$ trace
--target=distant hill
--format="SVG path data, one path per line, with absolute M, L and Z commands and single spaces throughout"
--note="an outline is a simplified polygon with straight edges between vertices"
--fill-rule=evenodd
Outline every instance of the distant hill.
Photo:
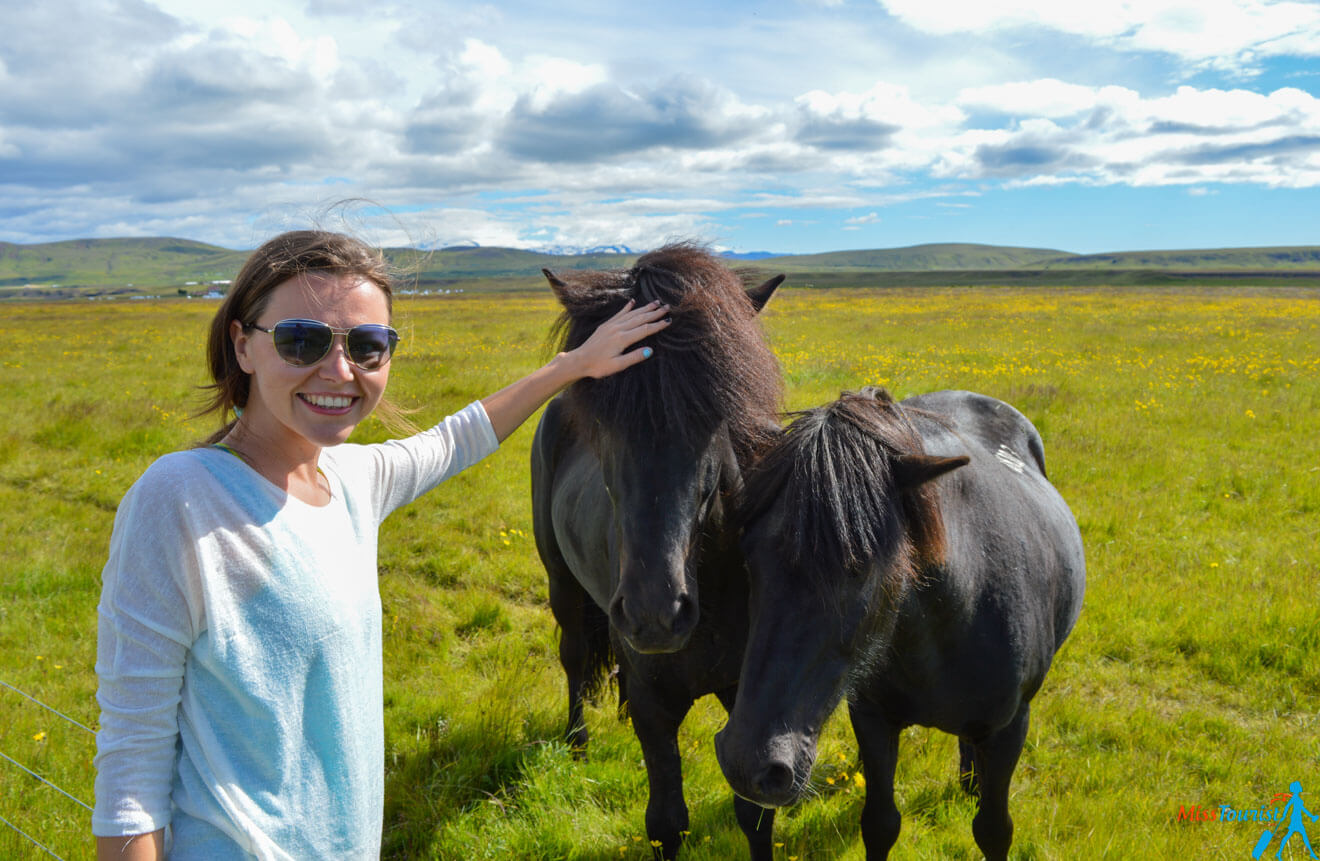
M 169 238 L 84 239 L 44 244 L 24 245 L 0 242 L 0 286 L 35 284 L 82 286 L 156 286 L 231 279 L 246 258 L 246 253 L 188 240 Z
M 789 273 L 790 284 L 822 286 L 909 286 L 951 284 L 1172 284 L 1198 282 L 1278 284 L 1320 284 L 1320 247 L 1249 248 L 1123 252 L 1080 255 L 1061 250 L 968 244 L 928 244 L 902 248 L 842 251 L 807 255 L 730 255 L 730 265 Z M 233 279 L 248 253 L 178 238 L 88 239 L 33 245 L 0 244 L 0 298 L 57 298 L 98 295 L 201 293 L 213 282 Z M 461 289 L 483 291 L 540 287 L 542 269 L 554 270 L 627 268 L 638 255 L 602 251 L 564 256 L 509 248 L 465 246 L 428 251 L 402 248 L 386 249 L 386 254 L 404 275 L 404 288 L 433 289 L 461 285 Z
M 420 282 L 499 278 L 526 277 L 540 278 L 542 269 L 559 270 L 582 269 L 610 269 L 630 266 L 637 255 L 603 252 L 568 255 L 559 255 L 496 247 L 460 247 L 428 252 L 397 248 L 385 250 L 387 257 L 405 273 L 415 273 Z
M 818 254 L 781 256 L 764 259 L 758 263 L 768 266 L 782 265 L 794 269 L 825 270 L 938 271 L 1028 269 L 1049 261 L 1074 257 L 1067 252 L 1057 250 L 966 244 L 925 244 L 894 249 L 842 251 Z
M 119 239 L 89 239 L 30 245 L 0 243 L 0 297 L 60 298 L 84 295 L 127 295 L 145 293 L 203 292 L 211 282 L 232 280 L 250 252 L 228 249 L 189 240 L 169 238 L 127 238 Z M 603 252 L 575 255 L 554 255 L 507 248 L 463 246 L 432 251 L 403 248 L 384 249 L 387 256 L 400 272 L 405 289 L 411 282 L 423 287 L 477 281 L 479 289 L 506 289 L 511 285 L 494 283 L 498 279 L 518 279 L 517 287 L 526 287 L 529 279 L 541 279 L 541 270 L 604 269 L 630 266 L 636 255 Z
M 1065 256 L 1059 259 L 1044 261 L 1043 269 L 1063 268 L 1160 269 L 1190 272 L 1201 271 L 1264 271 L 1283 269 L 1292 270 L 1301 269 L 1320 270 L 1320 247 L 1264 247 L 1256 248 L 1214 249 L 1170 251 L 1145 251 Z

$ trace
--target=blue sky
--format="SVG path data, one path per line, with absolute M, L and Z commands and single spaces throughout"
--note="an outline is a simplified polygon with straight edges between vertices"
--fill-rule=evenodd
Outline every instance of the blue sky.
M 977 242 L 1085 252 L 1320 243 L 1320 3 L 1291 0 L 790 0 L 762 3 L 673 0 L 660 5 L 571 1 L 502 3 L 316 0 L 46 0 L 0 7 L 0 241 L 27 243 L 89 237 L 169 235 L 247 249 L 280 230 L 319 222 L 383 244 L 479 244 L 529 248 L 652 247 L 672 238 L 697 238 L 724 250 L 799 253 L 945 242 Z M 374 204 L 333 207 L 345 198 Z

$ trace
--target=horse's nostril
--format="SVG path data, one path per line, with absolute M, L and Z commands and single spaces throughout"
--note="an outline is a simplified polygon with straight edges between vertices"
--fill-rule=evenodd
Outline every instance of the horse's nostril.
M 772 763 L 763 769 L 754 782 L 755 789 L 761 798 L 769 800 L 786 800 L 792 792 L 794 778 L 792 768 L 782 763 Z
M 621 630 L 631 630 L 626 610 L 623 596 L 619 595 L 611 602 L 608 613 L 612 625 Z
M 695 626 L 698 616 L 697 604 L 687 595 L 683 595 L 678 602 L 678 607 L 671 625 L 671 630 L 675 633 L 683 633 L 689 631 Z

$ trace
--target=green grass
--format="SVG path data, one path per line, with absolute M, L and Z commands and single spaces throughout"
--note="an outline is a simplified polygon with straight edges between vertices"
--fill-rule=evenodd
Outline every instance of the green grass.
M 1033 706 L 1033 726 L 1012 787 L 1016 858 L 1246 858 L 1261 828 L 1248 824 L 1177 822 L 1181 806 L 1255 808 L 1300 779 L 1313 812 L 1320 807 L 1320 620 L 1315 611 L 1320 558 L 1320 358 L 1320 290 L 970 289 L 781 291 L 764 318 L 786 376 L 789 407 L 808 407 L 867 383 L 887 384 L 899 397 L 939 388 L 970 388 L 1012 401 L 1043 431 L 1049 473 L 1077 514 L 1088 552 L 1088 592 L 1081 618 Z M 497 454 L 391 518 L 382 529 L 380 559 L 386 657 L 387 793 L 384 854 L 399 858 L 644 858 L 645 769 L 630 727 L 615 720 L 612 693 L 587 711 L 593 746 L 586 761 L 574 759 L 560 741 L 567 708 L 544 580 L 530 534 L 527 427 Z M 152 458 L 204 435 L 210 426 L 193 419 L 205 327 L 214 302 L 8 304 L 0 321 L 0 364 L 6 401 L 0 443 L 0 678 L 94 727 L 95 608 L 114 507 Z M 537 365 L 555 309 L 545 293 L 402 300 L 398 312 L 406 344 L 392 372 L 391 395 L 423 422 L 439 418 Z M 956 743 L 937 732 L 913 728 L 904 733 L 896 793 L 904 818 L 896 859 L 977 858 L 969 824 L 975 805 L 956 790 Z M 814 800 L 778 813 L 777 858 L 860 859 L 858 759 L 845 716 L 839 712 L 823 733 Z M 710 741 L 724 716 L 708 697 L 696 705 L 680 736 L 692 830 L 687 859 L 725 859 L 746 852 Z M 92 738 L 15 694 L 0 687 L 0 751 L 90 803 Z M 87 812 L 0 759 L 0 814 L 68 859 L 92 857 Z M 29 845 L 0 824 L 0 857 L 28 857 Z M 382 439 L 386 432 L 373 420 L 358 430 L 357 440 Z M 1305 857 L 1295 839 L 1285 857 Z

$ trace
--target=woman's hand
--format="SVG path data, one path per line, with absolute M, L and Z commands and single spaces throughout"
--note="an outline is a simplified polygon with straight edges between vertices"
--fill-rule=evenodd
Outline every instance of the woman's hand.
M 608 376 L 638 363 L 650 357 L 652 350 L 648 347 L 625 352 L 627 348 L 648 336 L 660 331 L 669 325 L 669 307 L 656 301 L 640 308 L 634 307 L 634 301 L 630 299 L 620 311 L 600 325 L 592 335 L 576 349 L 559 357 L 568 363 L 577 380 L 584 377 L 599 378 Z
M 668 306 L 655 302 L 638 309 L 631 300 L 618 313 L 600 325 L 586 341 L 574 350 L 559 354 L 547 365 L 518 381 L 483 399 L 483 404 L 498 439 L 503 441 L 549 398 L 573 382 L 586 377 L 599 378 L 615 373 L 647 359 L 651 354 L 650 348 L 628 349 L 638 341 L 669 326 Z

